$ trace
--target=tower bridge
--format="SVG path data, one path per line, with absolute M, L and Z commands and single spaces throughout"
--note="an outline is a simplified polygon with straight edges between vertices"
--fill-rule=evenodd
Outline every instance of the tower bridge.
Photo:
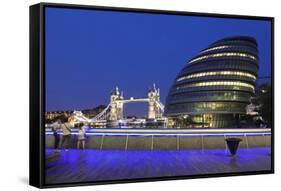
M 110 121 L 114 121 L 123 120 L 124 118 L 124 104 L 138 102 L 144 102 L 148 103 L 148 109 L 147 118 L 150 119 L 161 119 L 164 112 L 164 106 L 160 101 L 160 89 L 156 87 L 154 83 L 152 90 L 151 88 L 147 93 L 147 97 L 143 97 L 137 98 L 131 97 L 127 99 L 123 97 L 123 92 L 120 92 L 119 88 L 117 86 L 115 89 L 112 93 L 110 97 L 110 102 L 104 110 L 98 114 L 93 118 L 89 119 L 90 118 L 85 117 L 81 111 L 74 111 L 74 117 L 75 117 L 77 121 L 84 122 L 89 122 Z

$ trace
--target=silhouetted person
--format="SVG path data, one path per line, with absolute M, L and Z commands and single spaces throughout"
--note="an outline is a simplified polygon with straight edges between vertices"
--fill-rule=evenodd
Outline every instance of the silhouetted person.
M 52 130 L 54 138 L 54 148 L 56 152 L 60 150 L 58 150 L 60 140 L 60 136 L 58 132 L 58 127 L 59 129 L 61 124 L 62 124 L 60 119 L 58 119 L 56 123 L 52 126 L 51 130 Z
M 71 124 L 71 120 L 69 118 L 68 122 L 63 123 L 61 124 L 61 128 L 63 133 L 61 142 L 60 147 L 61 149 L 65 143 L 65 150 L 68 151 L 70 143 L 71 135 L 71 128 L 74 126 Z
M 80 147 L 80 144 L 82 144 L 82 148 L 85 149 L 86 135 L 86 129 L 89 127 L 86 125 L 80 125 L 79 127 L 79 131 L 77 145 L 77 149 L 81 148 Z

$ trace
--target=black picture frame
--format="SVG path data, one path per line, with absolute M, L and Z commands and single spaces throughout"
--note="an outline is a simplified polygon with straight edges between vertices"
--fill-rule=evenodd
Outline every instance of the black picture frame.
M 29 161 L 29 180 L 30 185 L 40 188 L 62 187 L 69 186 L 97 185 L 102 184 L 131 183 L 136 182 L 159 181 L 183 179 L 216 177 L 235 176 L 247 175 L 266 174 L 274 173 L 274 17 L 265 17 L 242 15 L 219 14 L 209 13 L 201 13 L 163 10 L 145 9 L 141 9 L 117 7 L 90 6 L 86 5 L 59 4 L 53 3 L 40 3 L 35 5 L 30 6 L 30 77 L 30 107 L 30 125 L 29 130 L 30 134 Z M 45 46 L 45 8 L 47 7 L 66 8 L 77 9 L 98 10 L 124 12 L 146 13 L 172 15 L 195 16 L 203 17 L 224 18 L 230 18 L 271 21 L 271 63 L 272 105 L 272 115 L 271 158 L 271 170 L 233 173 L 228 173 L 206 174 L 170 177 L 145 178 L 126 180 L 106 181 L 90 182 L 68 183 L 55 184 L 49 185 L 45 183 L 45 135 L 44 120 L 45 122 Z

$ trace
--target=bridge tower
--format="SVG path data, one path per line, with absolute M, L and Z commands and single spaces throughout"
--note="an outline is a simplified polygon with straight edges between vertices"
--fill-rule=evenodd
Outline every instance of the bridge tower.
M 157 105 L 157 102 L 160 102 L 160 91 L 159 87 L 157 90 L 155 85 L 154 83 L 152 90 L 151 88 L 148 92 L 148 99 L 149 97 L 148 106 L 148 117 L 149 119 L 153 119 L 161 117 L 161 114 L 160 109 Z
M 124 93 L 120 93 L 119 89 L 118 88 L 117 86 L 116 88 L 111 95 L 110 100 L 111 107 L 110 108 L 110 115 L 109 119 L 112 120 L 116 120 L 123 119 L 123 102 L 120 101 L 124 99 L 122 94 Z

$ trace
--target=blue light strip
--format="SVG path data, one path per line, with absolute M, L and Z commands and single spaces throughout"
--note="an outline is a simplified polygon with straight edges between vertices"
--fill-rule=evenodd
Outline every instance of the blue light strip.
M 265 132 L 267 133 L 262 132 L 250 133 L 111 133 L 105 132 L 107 133 L 95 132 L 89 132 L 85 134 L 87 135 L 98 136 L 264 136 L 271 135 L 271 132 Z M 74 135 L 78 135 L 80 133 L 76 132 L 73 132 L 70 134 Z M 51 135 L 54 133 L 50 132 L 46 132 L 46 135 Z M 62 135 L 62 132 L 57 133 L 61 135 Z

